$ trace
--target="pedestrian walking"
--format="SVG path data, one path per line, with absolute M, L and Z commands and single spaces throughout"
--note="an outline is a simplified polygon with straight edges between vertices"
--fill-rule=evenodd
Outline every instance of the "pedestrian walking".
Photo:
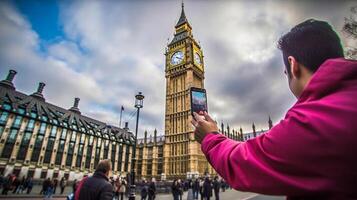
M 179 184 L 177 179 L 174 179 L 174 180 L 171 187 L 171 191 L 173 196 L 173 200 L 179 200 L 180 193 L 180 189 Z
M 141 195 L 141 200 L 146 200 L 148 195 L 148 186 L 146 180 L 143 180 L 142 184 L 142 188 L 140 193 Z
M 155 178 L 152 178 L 148 188 L 148 198 L 149 196 L 148 200 L 154 200 L 156 196 L 156 182 Z
M 213 184 L 213 188 L 215 196 L 215 200 L 219 200 L 219 195 L 221 184 L 217 175 L 214 179 Z
M 63 194 L 65 188 L 67 184 L 67 181 L 65 177 L 62 177 L 60 181 L 61 194 Z

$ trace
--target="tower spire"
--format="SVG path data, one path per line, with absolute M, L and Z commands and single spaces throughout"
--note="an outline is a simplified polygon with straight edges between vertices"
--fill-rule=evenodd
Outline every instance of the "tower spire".
M 181 13 L 179 20 L 176 25 L 175 28 L 176 28 L 186 23 L 188 23 L 188 21 L 185 15 L 184 8 L 184 3 L 182 0 L 182 6 L 181 4 L 182 8 Z

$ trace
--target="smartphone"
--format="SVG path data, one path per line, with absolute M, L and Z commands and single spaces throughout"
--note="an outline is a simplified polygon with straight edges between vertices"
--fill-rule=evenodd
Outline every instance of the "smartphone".
M 207 99 L 206 90 L 201 88 L 190 87 L 191 105 L 191 113 L 193 117 L 193 112 L 199 113 L 200 111 L 204 111 L 208 112 L 207 105 Z

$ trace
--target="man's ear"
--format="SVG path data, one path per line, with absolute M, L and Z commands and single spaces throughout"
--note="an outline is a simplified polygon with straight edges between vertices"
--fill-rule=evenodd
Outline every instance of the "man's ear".
M 300 78 L 301 70 L 300 71 L 300 66 L 296 59 L 292 56 L 289 56 L 288 59 L 288 61 L 290 65 L 290 73 L 292 77 L 293 78 L 297 79 Z

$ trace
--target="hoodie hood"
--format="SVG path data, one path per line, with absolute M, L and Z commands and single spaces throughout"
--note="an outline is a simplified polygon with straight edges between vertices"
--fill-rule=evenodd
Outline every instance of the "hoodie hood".
M 298 100 L 298 103 L 302 102 L 309 101 L 317 100 L 329 95 L 342 88 L 347 86 L 357 85 L 357 61 L 351 60 L 347 60 L 343 58 L 338 58 L 336 59 L 329 59 L 324 62 L 313 75 L 307 86 L 305 88 Z

